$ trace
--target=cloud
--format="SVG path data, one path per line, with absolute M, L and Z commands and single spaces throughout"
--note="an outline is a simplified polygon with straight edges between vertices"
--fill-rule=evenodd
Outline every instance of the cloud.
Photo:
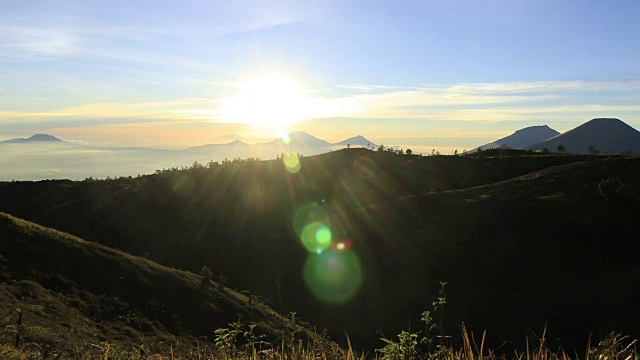
M 0 111 L 0 123 L 22 122 L 27 121 L 36 122 L 76 119 L 81 119 L 88 122 L 98 119 L 150 119 L 172 121 L 190 121 L 203 118 L 199 112 L 206 113 L 212 106 L 212 101 L 208 99 L 180 99 L 182 100 L 133 103 L 116 102 L 102 103 L 95 103 L 64 107 L 49 111 L 39 111 L 35 112 L 11 110 Z
M 0 56 L 12 58 L 20 58 L 24 57 L 29 58 L 42 57 L 47 58 L 76 53 L 80 50 L 81 38 L 70 32 L 57 28 L 37 27 L 15 26 L 0 26 Z
M 637 104 L 640 99 L 640 81 L 560 81 L 534 82 L 470 83 L 448 85 L 434 85 L 403 89 L 391 88 L 387 91 L 379 92 L 380 86 L 348 85 L 348 88 L 371 89 L 377 93 L 348 95 L 335 100 L 341 102 L 341 107 L 354 110 L 354 116 L 377 118 L 419 118 L 439 120 L 489 120 L 498 121 L 522 119 L 543 114 L 554 114 L 560 116 L 564 114 L 583 114 L 588 117 L 590 113 L 638 113 L 640 109 Z
M 329 118 L 376 119 L 379 124 L 378 130 L 396 128 L 404 122 L 414 127 L 429 121 L 450 121 L 454 127 L 461 128 L 460 122 L 506 123 L 514 121 L 549 124 L 562 122 L 562 127 L 568 127 L 572 123 L 583 122 L 595 117 L 619 117 L 633 126 L 637 124 L 640 111 L 640 81 L 574 81 L 556 82 L 471 83 L 446 85 L 425 85 L 413 87 L 350 85 L 346 88 L 337 86 L 332 92 L 308 92 L 308 97 L 305 101 L 305 120 Z M 18 128 L 47 129 L 128 124 L 170 124 L 177 128 L 190 126 L 194 124 L 227 123 L 224 106 L 229 97 L 212 98 L 186 98 L 172 101 L 120 102 L 92 103 L 30 112 L 9 109 L 0 112 L 0 129 L 5 131 Z M 353 89 L 361 89 L 359 93 L 349 93 Z M 443 125 L 437 131 L 443 132 Z
M 394 86 L 374 84 L 347 84 L 343 85 L 339 85 L 336 87 L 344 89 L 355 90 L 364 92 L 368 92 L 372 91 L 381 90 L 398 89 L 399 87 L 398 86 Z

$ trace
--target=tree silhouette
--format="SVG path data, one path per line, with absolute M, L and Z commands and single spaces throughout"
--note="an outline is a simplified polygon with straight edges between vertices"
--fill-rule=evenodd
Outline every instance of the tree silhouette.
M 565 152 L 565 146 L 563 144 L 559 144 L 557 148 L 557 151 L 560 152 Z
M 408 149 L 404 152 L 408 155 L 412 155 L 412 150 L 410 149 Z

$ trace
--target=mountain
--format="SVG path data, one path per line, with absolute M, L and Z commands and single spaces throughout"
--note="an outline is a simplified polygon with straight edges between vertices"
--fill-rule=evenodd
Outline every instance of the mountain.
M 213 331 L 241 319 L 243 324 L 256 324 L 258 333 L 275 340 L 284 332 L 300 332 L 307 339 L 318 339 L 317 335 L 277 314 L 254 295 L 242 294 L 196 274 L 163 266 L 141 257 L 137 257 L 5 214 L 0 212 L 0 304 L 4 310 L 19 308 L 24 309 L 24 325 L 44 329 L 29 335 L 29 340 L 52 347 L 59 353 L 72 352 L 79 347 L 93 348 L 90 344 L 108 343 L 123 348 L 153 351 L 173 345 L 173 351 L 183 355 L 196 348 L 198 342 L 203 346 L 213 344 Z M 10 312 L 0 319 L 0 329 L 13 322 L 17 314 Z M 220 274 L 213 274 L 208 277 L 218 279 Z M 41 307 L 40 311 L 31 310 L 35 305 Z M 64 358 L 77 358 L 68 353 Z
M 320 139 L 305 132 L 301 131 L 297 131 L 289 134 L 288 138 L 289 144 L 281 138 L 275 139 L 267 143 L 263 143 L 263 145 L 282 145 L 294 147 L 329 147 L 331 144 L 324 140 Z
M 188 150 L 186 151 L 193 150 L 211 149 L 220 148 L 234 148 L 251 146 L 239 139 L 236 139 L 228 143 L 222 144 L 208 144 L 199 146 L 191 147 L 184 150 Z
M 358 135 L 333 144 L 334 145 L 342 146 L 346 146 L 350 145 L 353 146 L 372 147 L 377 149 L 378 145 L 370 141 L 364 137 L 360 135 Z
M 487 157 L 455 156 L 417 157 L 355 148 L 300 158 L 300 171 L 291 173 L 278 161 L 240 161 L 203 168 L 166 171 L 138 178 L 97 181 L 0 182 L 0 210 L 134 254 L 142 254 L 162 264 L 198 272 L 204 264 L 228 279 L 228 285 L 270 298 L 283 313 L 293 312 L 319 329 L 326 328 L 333 339 L 344 339 L 345 332 L 358 349 L 380 347 L 379 330 L 391 335 L 411 327 L 438 294 L 439 281 L 447 282 L 445 328 L 455 337 L 462 321 L 473 331 L 487 330 L 487 342 L 496 345 L 532 331 L 540 334 L 549 318 L 548 337 L 562 339 L 566 348 L 583 348 L 591 330 L 596 337 L 614 330 L 635 337 L 640 336 L 639 294 L 628 290 L 640 286 L 637 264 L 640 259 L 640 203 L 637 199 L 639 159 L 619 156 L 596 157 L 580 154 Z M 333 243 L 323 252 L 315 248 L 319 234 Z
M 279 139 L 264 143 L 247 143 L 240 139 L 233 139 L 223 144 L 210 144 L 182 149 L 158 149 L 139 147 L 115 147 L 82 145 L 76 142 L 64 141 L 48 135 L 35 135 L 28 139 L 14 139 L 1 142 L 2 146 L 11 147 L 10 151 L 0 151 L 0 181 L 24 180 L 61 179 L 81 180 L 88 178 L 97 179 L 117 176 L 135 176 L 141 174 L 152 174 L 158 170 L 190 166 L 196 162 L 203 164 L 250 158 L 267 160 L 276 158 L 285 153 L 293 152 L 305 156 L 310 156 L 329 152 L 339 147 L 303 132 L 297 132 L 290 135 L 290 142 L 286 143 Z
M 618 154 L 628 152 L 636 154 L 640 154 L 640 132 L 619 119 L 613 118 L 596 118 L 585 123 L 573 129 L 549 139 L 524 146 L 525 149 L 540 150 L 545 148 L 555 152 L 560 144 L 564 145 L 566 152 L 584 153 L 589 152 L 591 146 L 601 153 Z
M 0 141 L 0 143 L 18 143 L 41 142 L 59 142 L 64 141 L 54 136 L 46 134 L 35 134 L 28 138 L 16 138 L 8 140 Z
M 499 148 L 503 146 L 514 149 L 518 149 L 534 143 L 540 142 L 560 134 L 560 133 L 546 125 L 534 126 L 528 127 L 518 130 L 513 134 L 471 150 L 468 152 L 475 152 L 479 148 L 484 149 Z

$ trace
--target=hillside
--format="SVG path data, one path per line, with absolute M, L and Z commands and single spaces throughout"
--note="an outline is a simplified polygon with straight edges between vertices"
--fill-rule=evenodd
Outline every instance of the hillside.
M 550 319 L 549 334 L 565 339 L 566 345 L 581 348 L 591 329 L 600 334 L 613 330 L 639 336 L 637 299 L 626 293 L 638 284 L 638 205 L 636 189 L 640 187 L 640 163 L 636 158 L 575 155 L 470 157 L 464 156 L 409 156 L 358 149 L 349 149 L 301 159 L 299 172 L 289 172 L 281 161 L 237 161 L 211 168 L 197 167 L 182 171 L 164 171 L 152 176 L 96 182 L 53 181 L 0 183 L 0 209 L 135 254 L 144 254 L 161 263 L 197 271 L 205 264 L 228 279 L 231 286 L 248 289 L 272 300 L 283 313 L 293 311 L 339 340 L 346 331 L 358 348 L 379 346 L 378 329 L 389 335 L 403 328 L 418 326 L 421 311 L 428 309 L 437 293 L 438 281 L 448 281 L 447 327 L 455 336 L 462 320 L 478 332 L 487 327 L 490 341 L 495 346 L 531 331 L 541 332 L 546 318 Z M 329 235 L 329 246 L 319 249 L 318 233 Z M 337 271 L 335 277 L 318 277 L 324 269 Z M 605 196 L 598 190 L 603 183 Z M 317 239 L 307 237 L 310 230 Z M 610 195 L 607 186 L 616 188 Z
M 462 322 L 477 332 L 487 329 L 489 343 L 498 344 L 522 333 L 541 332 L 548 320 L 547 337 L 561 340 L 564 346 L 571 349 L 582 348 L 591 331 L 598 338 L 613 330 L 636 337 L 640 335 L 640 312 L 634 304 L 640 301 L 640 295 L 632 289 L 640 285 L 640 253 L 639 204 L 636 190 L 640 184 L 640 161 L 635 159 L 601 160 L 555 167 L 501 183 L 456 191 L 426 194 L 376 205 L 342 215 L 331 223 L 338 229 L 338 237 L 348 236 L 363 262 L 363 268 L 372 269 L 364 276 L 371 281 L 354 300 L 368 304 L 367 314 L 371 320 L 370 327 L 374 328 L 376 323 L 395 324 L 396 328 L 407 328 L 410 314 L 414 323 L 435 293 L 440 279 L 448 282 L 447 325 L 454 330 Z M 626 188 L 608 199 L 599 192 L 599 185 L 611 177 L 624 179 Z
M 532 143 L 524 148 L 526 149 L 539 150 L 546 148 L 552 151 L 556 151 L 561 143 L 565 148 L 565 152 L 584 153 L 590 152 L 592 149 L 601 153 L 614 154 L 629 153 L 640 154 L 640 132 L 622 121 L 618 119 L 608 118 L 597 118 L 589 121 L 571 130 L 541 142 Z
M 18 321 L 16 308 L 24 309 L 23 322 L 29 328 L 39 328 L 44 330 L 25 332 L 25 342 L 35 341 L 46 351 L 71 355 L 75 349 L 105 342 L 124 348 L 132 348 L 166 352 L 171 345 L 176 353 L 191 352 L 199 340 L 202 347 L 212 343 L 214 330 L 239 320 L 245 324 L 256 324 L 259 333 L 268 335 L 270 339 L 280 338 L 283 332 L 303 334 L 305 339 L 314 338 L 313 334 L 279 315 L 264 305 L 263 300 L 249 298 L 217 283 L 203 280 L 202 276 L 161 266 L 146 259 L 133 256 L 4 214 L 0 213 L 0 299 L 1 329 Z M 35 306 L 42 307 L 38 311 L 32 310 Z

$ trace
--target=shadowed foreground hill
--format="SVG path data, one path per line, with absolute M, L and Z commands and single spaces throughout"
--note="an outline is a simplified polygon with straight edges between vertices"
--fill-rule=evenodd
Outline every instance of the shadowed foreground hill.
M 379 346 L 379 328 L 389 337 L 401 329 L 418 329 L 421 312 L 430 308 L 440 280 L 449 282 L 445 320 L 450 333 L 456 336 L 462 320 L 477 332 L 487 327 L 492 346 L 521 338 L 530 330 L 540 332 L 549 318 L 549 337 L 561 337 L 569 347 L 582 348 L 592 329 L 599 334 L 614 330 L 640 336 L 637 292 L 629 291 L 640 285 L 638 280 L 640 210 L 635 189 L 640 189 L 640 162 L 636 158 L 584 156 L 418 157 L 351 149 L 302 159 L 298 172 L 289 173 L 281 161 L 228 163 L 210 168 L 164 171 L 152 176 L 111 181 L 12 183 L 0 184 L 2 210 L 137 254 L 144 254 L 162 263 L 197 271 L 204 264 L 228 278 L 231 285 L 267 296 L 283 313 L 294 311 L 319 328 L 326 327 L 337 340 L 347 331 L 358 348 Z M 319 235 L 332 244 L 316 250 Z M 335 279 L 322 274 L 339 273 Z
M 211 342 L 214 330 L 236 321 L 256 324 L 259 332 L 275 339 L 285 334 L 300 333 L 307 339 L 315 336 L 276 313 L 256 300 L 250 304 L 247 297 L 210 281 L 203 282 L 202 276 L 161 266 L 148 260 L 136 257 L 4 214 L 0 213 L 0 323 L 0 329 L 16 323 L 18 316 L 16 308 L 24 309 L 25 340 L 38 342 L 44 351 L 66 352 L 68 357 L 80 355 L 74 351 L 91 348 L 90 344 L 106 342 L 130 349 L 144 347 L 148 351 L 166 352 L 170 345 L 178 353 L 194 350 L 197 340 L 203 346 Z M 43 307 L 35 312 L 34 306 Z
M 640 311 L 635 304 L 640 303 L 640 237 L 640 204 L 637 191 L 640 186 L 640 159 L 602 159 L 555 167 L 500 183 L 463 190 L 426 194 L 375 205 L 340 215 L 333 221 L 338 237 L 349 237 L 368 271 L 366 284 L 355 300 L 369 305 L 365 315 L 379 317 L 380 322 L 402 328 L 409 327 L 409 313 L 414 325 L 422 309 L 428 308 L 439 279 L 448 281 L 447 325 L 454 330 L 462 321 L 477 332 L 488 329 L 490 343 L 497 344 L 510 339 L 517 343 L 519 334 L 535 331 L 541 333 L 548 319 L 548 339 L 560 338 L 568 348 L 582 348 L 591 331 L 598 339 L 612 330 L 640 337 Z M 371 319 L 370 327 L 376 327 L 375 320 Z

